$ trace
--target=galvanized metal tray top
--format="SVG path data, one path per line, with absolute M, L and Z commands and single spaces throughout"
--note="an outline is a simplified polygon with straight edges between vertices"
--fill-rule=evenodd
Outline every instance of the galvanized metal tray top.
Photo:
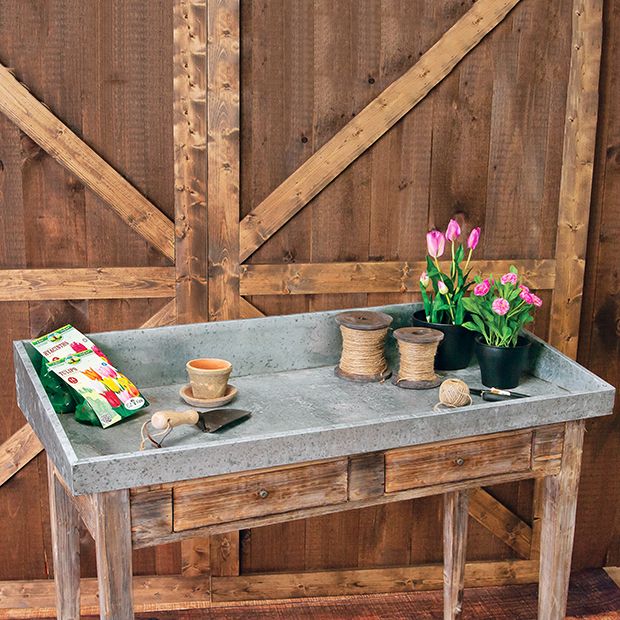
M 104 430 L 79 424 L 71 414 L 56 415 L 32 364 L 33 349 L 26 340 L 14 342 L 14 350 L 18 404 L 55 464 L 76 495 L 216 475 L 549 424 L 611 413 L 615 388 L 532 335 L 529 373 L 518 390 L 532 395 L 527 399 L 488 403 L 475 396 L 472 406 L 434 412 L 439 390 L 403 390 L 387 382 L 364 384 L 348 382 L 333 375 L 340 356 L 341 336 L 332 311 L 287 316 L 95 334 L 90 337 L 144 393 L 152 405 L 130 419 Z M 177 393 L 186 380 L 185 362 L 195 357 L 220 357 L 233 363 L 232 382 L 240 393 L 229 406 L 253 411 L 252 419 L 220 433 L 206 434 L 190 426 L 176 428 L 162 449 L 139 450 L 141 424 L 157 409 L 188 409 Z M 409 324 L 417 303 L 376 308 L 394 317 L 392 330 Z M 471 387 L 481 386 L 478 367 L 447 373 L 464 379 Z M 396 343 L 390 336 L 386 349 L 391 367 L 397 367 Z

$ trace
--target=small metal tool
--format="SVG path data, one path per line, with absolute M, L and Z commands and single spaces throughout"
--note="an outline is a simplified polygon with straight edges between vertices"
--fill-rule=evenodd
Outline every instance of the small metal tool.
M 212 433 L 230 425 L 234 423 L 238 423 L 250 417 L 252 413 L 245 410 L 229 408 L 221 408 L 202 412 L 194 410 L 176 411 L 167 410 L 154 413 L 150 421 L 152 427 L 157 430 L 163 430 L 168 429 L 185 424 L 195 425 L 203 432 Z
M 529 395 L 496 388 L 493 387 L 488 389 L 470 388 L 471 393 L 482 397 L 483 400 L 491 402 L 514 399 L 527 398 Z

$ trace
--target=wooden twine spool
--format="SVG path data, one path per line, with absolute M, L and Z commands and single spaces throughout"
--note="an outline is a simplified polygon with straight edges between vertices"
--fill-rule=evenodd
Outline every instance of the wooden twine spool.
M 441 378 L 434 373 L 434 361 L 438 345 L 445 335 L 441 331 L 422 327 L 406 327 L 394 330 L 394 336 L 398 342 L 400 357 L 400 365 L 398 373 L 393 377 L 392 382 L 399 387 L 410 389 L 427 389 L 437 387 L 441 382 Z
M 383 312 L 363 311 L 352 311 L 342 313 L 336 316 L 336 321 L 340 327 L 343 343 L 340 361 L 334 372 L 339 377 L 354 381 L 365 382 L 382 381 L 389 377 L 391 373 L 384 356 L 384 346 L 389 326 L 392 322 L 393 318 Z

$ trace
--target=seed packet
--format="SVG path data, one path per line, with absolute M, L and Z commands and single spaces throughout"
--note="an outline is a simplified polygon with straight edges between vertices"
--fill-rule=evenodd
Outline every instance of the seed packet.
M 91 350 L 107 361 L 109 361 L 103 352 L 85 335 L 71 325 L 65 325 L 57 330 L 34 340 L 30 343 L 48 362 L 53 362 L 61 360 L 68 356 L 85 351 Z
M 148 406 L 148 402 L 129 379 L 110 364 L 108 360 L 92 350 L 87 349 L 48 364 L 49 370 L 67 383 L 83 402 L 76 406 L 76 419 L 81 422 L 107 427 L 134 414 L 139 410 Z

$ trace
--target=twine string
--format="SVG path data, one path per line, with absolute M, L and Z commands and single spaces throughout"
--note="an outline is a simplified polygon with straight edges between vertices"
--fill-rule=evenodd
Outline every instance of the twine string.
M 400 340 L 398 341 L 400 356 L 400 366 L 398 376 L 398 383 L 402 381 L 433 381 L 437 378 L 434 369 L 434 360 L 438 345 L 438 342 L 424 343 L 416 343 Z
M 149 420 L 144 422 L 141 428 L 141 436 L 140 451 L 144 451 L 147 439 L 157 448 L 161 448 L 164 440 L 172 430 L 172 427 L 169 422 L 163 430 L 157 433 L 151 434 L 149 430 Z M 160 438 L 158 442 L 155 438 Z
M 444 408 L 455 408 L 473 404 L 468 385 L 462 380 L 454 378 L 449 378 L 442 383 L 439 389 L 439 401 L 434 407 L 435 412 Z
M 340 329 L 342 334 L 343 344 L 339 367 L 343 372 L 355 375 L 375 376 L 384 373 L 388 368 L 384 355 L 384 343 L 388 331 L 388 327 L 375 330 L 357 330 L 341 325 Z

